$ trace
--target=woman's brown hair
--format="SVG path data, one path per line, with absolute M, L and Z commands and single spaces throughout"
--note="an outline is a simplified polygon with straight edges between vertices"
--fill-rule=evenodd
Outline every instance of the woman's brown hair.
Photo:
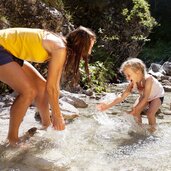
M 85 69 L 87 74 L 89 75 L 88 64 L 88 53 L 90 48 L 91 42 L 91 41 L 96 39 L 95 33 L 91 30 L 82 26 L 79 27 L 73 31 L 69 33 L 66 37 L 67 54 L 67 58 L 65 66 L 65 70 L 66 70 L 71 67 L 73 68 L 73 72 L 74 76 L 76 76 L 78 72 L 79 68 L 79 64 L 82 57 L 85 62 Z

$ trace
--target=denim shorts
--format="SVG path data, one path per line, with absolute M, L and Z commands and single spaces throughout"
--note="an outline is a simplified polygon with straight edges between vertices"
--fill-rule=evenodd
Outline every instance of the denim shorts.
M 8 51 L 5 49 L 3 48 L 5 47 L 0 46 L 0 65 L 8 64 L 9 63 L 15 61 L 13 62 L 17 62 L 20 66 L 23 66 L 24 61 L 18 58 L 17 58 Z

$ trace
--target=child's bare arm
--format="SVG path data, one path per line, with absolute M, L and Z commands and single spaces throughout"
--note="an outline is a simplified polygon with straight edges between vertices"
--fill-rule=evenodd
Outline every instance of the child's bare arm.
M 117 96 L 117 98 L 116 98 L 110 103 L 102 103 L 98 105 L 97 104 L 97 109 L 101 111 L 103 111 L 110 108 L 110 107 L 114 106 L 119 103 L 123 101 L 131 92 L 133 87 L 132 88 L 132 83 L 130 83 L 126 89 L 125 89 L 123 93 Z
M 143 95 L 139 102 L 133 109 L 131 113 L 131 114 L 135 115 L 140 113 L 144 108 L 148 101 L 148 98 L 150 94 L 152 86 L 153 81 L 152 77 L 149 77 L 146 81 L 144 90 Z

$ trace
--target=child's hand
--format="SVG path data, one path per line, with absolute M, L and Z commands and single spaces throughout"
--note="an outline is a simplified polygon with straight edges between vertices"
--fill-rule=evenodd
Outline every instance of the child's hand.
M 134 107 L 133 107 L 131 111 L 127 112 L 130 114 L 135 116 L 136 115 L 136 111 Z
M 98 110 L 103 111 L 107 109 L 108 107 L 106 103 L 100 103 L 102 104 L 98 104 L 96 107 Z

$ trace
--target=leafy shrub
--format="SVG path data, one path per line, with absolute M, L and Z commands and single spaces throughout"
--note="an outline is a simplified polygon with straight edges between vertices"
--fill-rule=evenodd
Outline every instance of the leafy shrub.
M 90 81 L 89 83 L 84 69 L 84 62 L 81 62 L 80 69 L 81 79 L 80 84 L 83 88 L 88 89 L 90 88 L 96 92 L 98 92 L 105 91 L 106 85 L 105 87 L 106 80 L 105 75 L 106 71 L 107 71 L 102 62 L 96 61 L 98 62 L 92 63 L 94 64 L 89 64 L 90 77 Z

